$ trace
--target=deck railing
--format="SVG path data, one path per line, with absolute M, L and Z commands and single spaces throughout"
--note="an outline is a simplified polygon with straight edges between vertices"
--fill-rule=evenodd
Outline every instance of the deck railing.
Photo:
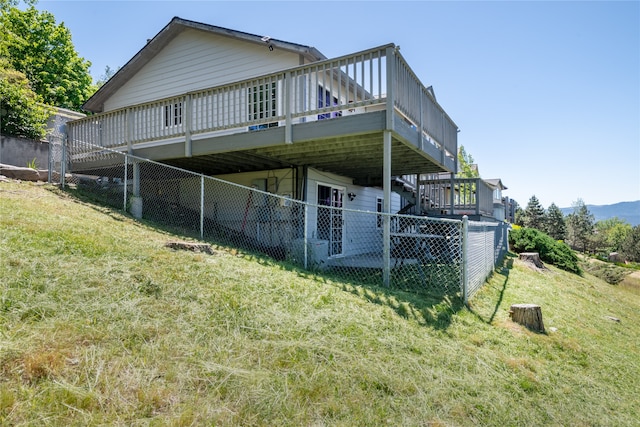
M 493 188 L 480 178 L 460 178 L 448 179 L 445 178 L 441 179 L 426 180 L 420 181 L 421 187 L 421 194 L 423 194 L 427 205 L 426 208 L 427 212 L 450 215 L 476 215 L 493 216 Z
M 229 133 L 253 131 L 273 126 L 285 126 L 285 142 L 291 142 L 291 126 L 298 123 L 364 113 L 377 109 L 384 110 L 389 102 L 421 135 L 420 143 L 430 143 L 439 149 L 443 157 L 455 158 L 457 151 L 457 127 L 415 75 L 393 44 L 314 63 L 246 80 L 90 116 L 68 124 L 69 143 L 73 156 L 87 155 L 89 144 L 122 151 L 131 151 L 134 146 L 150 142 L 179 140 L 186 141 Z M 394 86 L 389 91 L 389 81 Z

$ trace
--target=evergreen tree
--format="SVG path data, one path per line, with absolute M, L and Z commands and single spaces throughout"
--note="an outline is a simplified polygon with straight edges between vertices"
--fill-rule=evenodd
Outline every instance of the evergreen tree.
M 522 215 L 522 226 L 530 228 L 534 228 L 541 231 L 545 231 L 545 213 L 544 209 L 535 195 L 533 195 L 530 199 L 527 206 L 524 211 Z
M 546 213 L 545 218 L 545 232 L 555 240 L 564 240 L 566 237 L 566 225 L 564 216 L 562 212 L 558 206 L 553 202 L 549 207 Z
M 587 207 L 582 199 L 578 199 L 573 205 L 574 213 L 567 215 L 567 239 L 570 246 L 583 252 L 587 252 L 589 248 L 591 239 L 594 233 L 594 228 L 595 222 L 593 214 L 590 213 Z

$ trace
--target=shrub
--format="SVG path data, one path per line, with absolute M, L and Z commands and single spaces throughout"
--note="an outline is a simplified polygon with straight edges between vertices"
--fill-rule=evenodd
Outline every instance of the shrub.
M 578 258 L 574 252 L 564 242 L 555 240 L 546 234 L 536 229 L 528 228 L 513 229 L 509 234 L 509 241 L 511 250 L 517 253 L 526 252 L 538 252 L 542 260 L 558 267 L 564 270 L 578 274 L 582 274 L 582 269 L 579 267 Z

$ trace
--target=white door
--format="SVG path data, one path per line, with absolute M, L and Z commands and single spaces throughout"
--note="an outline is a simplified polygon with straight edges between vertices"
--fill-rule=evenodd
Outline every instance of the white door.
M 317 192 L 318 196 L 317 234 L 319 239 L 329 241 L 329 256 L 340 255 L 343 253 L 343 234 L 344 228 L 342 206 L 343 208 L 344 189 L 342 188 L 318 184 Z M 327 206 L 326 208 L 321 206 Z

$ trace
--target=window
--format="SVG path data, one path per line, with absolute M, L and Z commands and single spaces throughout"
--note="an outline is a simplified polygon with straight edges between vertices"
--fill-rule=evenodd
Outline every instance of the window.
M 174 103 L 173 104 L 165 105 L 164 109 L 165 123 L 165 127 L 177 126 L 182 124 L 182 102 Z
M 338 100 L 336 97 L 332 97 L 330 91 L 326 90 L 321 86 L 318 86 L 318 108 L 322 108 L 334 106 L 338 106 Z M 326 113 L 318 115 L 318 120 L 327 119 L 333 117 L 342 117 L 342 111 L 337 111 L 332 113 Z
M 377 197 L 376 200 L 376 209 L 378 213 L 382 213 L 383 211 L 383 198 Z M 377 215 L 377 221 L 376 225 L 378 229 L 379 229 L 383 227 L 383 216 L 381 215 Z
M 248 88 L 248 121 L 258 120 L 262 120 L 274 117 L 277 115 L 277 101 L 276 97 L 277 91 L 276 82 L 272 82 Z M 249 130 L 258 130 L 278 126 L 278 122 L 273 122 L 271 123 L 267 123 L 249 126 Z

